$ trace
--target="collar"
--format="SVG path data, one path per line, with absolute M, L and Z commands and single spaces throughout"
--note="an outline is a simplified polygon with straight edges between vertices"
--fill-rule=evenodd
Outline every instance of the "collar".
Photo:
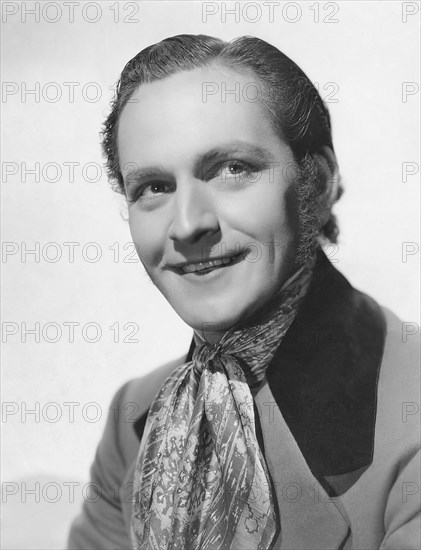
M 277 404 L 315 476 L 335 475 L 355 470 L 371 462 L 374 449 L 374 433 L 378 376 L 384 347 L 386 328 L 385 319 L 381 309 L 375 301 L 352 287 L 349 283 L 333 266 L 323 252 L 319 249 L 312 280 L 308 292 L 296 317 L 266 371 L 268 384 Z

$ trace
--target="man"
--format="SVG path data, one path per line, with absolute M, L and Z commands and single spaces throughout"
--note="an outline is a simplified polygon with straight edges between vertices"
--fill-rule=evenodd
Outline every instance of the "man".
M 211 37 L 182 35 L 149 47 L 130 61 L 123 71 L 111 113 L 106 122 L 104 144 L 110 175 L 129 200 L 129 224 L 141 261 L 153 281 L 184 321 L 195 330 L 189 353 L 141 379 L 128 382 L 119 390 L 92 468 L 92 482 L 96 490 L 73 525 L 69 548 L 178 548 L 387 549 L 419 548 L 419 490 L 418 395 L 416 350 L 410 342 L 402 342 L 400 320 L 353 287 L 332 267 L 319 246 L 324 237 L 335 242 L 337 230 L 331 207 L 340 194 L 328 112 L 305 74 L 289 59 L 266 42 L 247 36 L 227 44 Z M 233 103 L 213 98 L 205 102 L 200 92 L 208 82 L 231 89 L 260 85 L 261 95 L 255 103 L 243 97 Z M 201 407 L 203 390 L 216 388 L 215 379 L 221 384 L 222 406 L 252 404 L 254 411 L 233 410 L 233 422 L 224 409 L 219 417 Z M 237 349 L 223 348 L 229 333 L 248 341 L 250 362 Z M 249 383 L 255 371 L 250 367 L 262 344 L 269 346 L 256 385 Z M 140 413 L 134 424 L 123 421 L 127 403 L 134 403 Z M 251 242 L 263 253 L 258 263 L 250 261 Z M 201 468 L 194 468 L 203 447 L 210 451 Z M 253 344 L 251 336 L 260 325 L 274 330 L 274 337 L 265 328 Z M 236 443 L 229 440 L 240 422 L 245 426 Z M 187 412 L 176 401 L 185 391 Z M 250 481 L 260 468 L 264 469 L 257 485 Z M 271 303 L 277 304 L 274 320 L 268 313 Z M 177 497 L 188 483 L 184 502 Z M 191 432 L 196 424 L 201 426 L 194 439 Z M 249 420 L 252 426 L 250 440 L 246 434 Z M 246 487 L 244 503 L 237 496 Z M 186 451 L 197 439 L 193 454 Z M 252 472 L 252 478 L 242 477 L 245 470 Z M 228 436 L 222 449 L 220 435 Z M 222 255 L 221 243 L 230 245 Z M 164 467 L 173 463 L 175 473 Z

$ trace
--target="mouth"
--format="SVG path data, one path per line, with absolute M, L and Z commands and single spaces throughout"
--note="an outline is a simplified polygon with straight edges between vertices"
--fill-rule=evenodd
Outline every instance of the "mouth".
M 202 262 L 194 263 L 187 264 L 176 268 L 179 274 L 185 274 L 204 275 L 213 271 L 233 265 L 243 260 L 247 256 L 247 251 L 234 255 L 219 258 Z

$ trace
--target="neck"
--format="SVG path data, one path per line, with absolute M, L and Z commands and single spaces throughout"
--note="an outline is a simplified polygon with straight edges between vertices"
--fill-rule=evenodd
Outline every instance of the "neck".
M 196 330 L 195 332 L 199 334 L 203 340 L 207 342 L 210 345 L 214 345 L 218 343 L 226 332 L 227 332 L 227 330 L 215 331 L 211 332 L 207 331 L 202 331 Z

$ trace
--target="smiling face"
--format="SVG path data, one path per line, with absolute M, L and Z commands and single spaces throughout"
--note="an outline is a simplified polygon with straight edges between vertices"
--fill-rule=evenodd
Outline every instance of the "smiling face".
M 291 194 L 293 158 L 290 148 L 277 137 L 261 105 L 248 99 L 246 94 L 221 96 L 221 94 L 202 95 L 203 83 L 213 83 L 221 90 L 245 89 L 255 78 L 218 66 L 176 73 L 169 78 L 142 85 L 124 108 L 119 121 L 118 140 L 119 159 L 129 205 L 129 225 L 140 259 L 153 282 L 184 321 L 211 341 L 213 330 L 222 332 L 244 320 L 269 300 L 294 270 L 294 253 L 298 238 L 298 218 Z

